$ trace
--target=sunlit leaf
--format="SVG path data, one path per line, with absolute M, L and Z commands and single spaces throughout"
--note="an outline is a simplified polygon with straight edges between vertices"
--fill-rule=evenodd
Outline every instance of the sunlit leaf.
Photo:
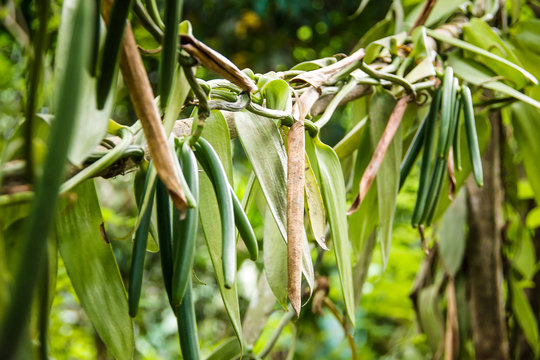
M 448 64 L 454 68 L 455 74 L 470 83 L 488 89 L 494 90 L 515 98 L 538 108 L 540 108 L 540 102 L 535 100 L 507 85 L 497 80 L 494 74 L 489 73 L 487 70 L 482 68 L 479 64 L 474 62 L 471 60 L 464 59 L 452 54 L 447 59 Z
M 376 177 L 378 200 L 380 232 L 380 238 L 383 263 L 384 268 L 388 260 L 391 242 L 393 222 L 399 186 L 400 166 L 401 160 L 402 132 L 400 127 L 397 131 L 395 136 L 387 150 Z M 372 145 L 375 148 L 385 129 L 387 121 L 388 121 L 396 103 L 394 98 L 390 93 L 386 92 L 376 92 L 373 96 L 370 105 L 369 115 L 370 119 L 370 130 Z
M 306 155 L 305 186 L 305 193 L 306 197 L 305 208 L 309 221 L 312 232 L 317 242 L 321 248 L 326 250 L 328 249 L 325 242 L 326 219 L 324 205 L 319 185 L 309 161 L 309 159 Z
M 526 104 L 520 103 L 515 103 L 511 105 L 512 113 L 512 123 L 514 130 L 514 135 L 516 139 L 516 143 L 523 161 L 524 168 L 528 179 L 534 192 L 536 203 L 540 205 L 540 168 L 538 165 L 538 161 L 540 154 L 540 142 L 538 141 L 540 134 L 540 118 L 537 110 Z
M 527 298 L 522 288 L 513 281 L 511 286 L 512 296 L 512 308 L 517 320 L 517 321 L 523 332 L 527 341 L 537 357 L 540 352 L 540 339 L 538 326 L 535 315 Z
M 347 231 L 346 202 L 345 185 L 341 165 L 337 156 L 331 147 L 321 142 L 318 138 L 312 139 L 308 137 L 306 140 L 306 150 L 310 156 L 314 155 L 314 158 L 310 158 L 310 163 L 317 174 L 319 179 L 327 216 L 330 227 L 333 247 L 340 277 L 342 292 L 347 313 L 351 322 L 354 327 L 355 321 L 355 308 L 351 261 L 351 248 Z
M 77 113 L 73 118 L 75 122 L 74 136 L 77 140 L 72 143 L 68 156 L 69 160 L 76 165 L 81 165 L 86 158 L 95 148 L 100 142 L 104 135 L 106 130 L 114 99 L 116 85 L 116 74 L 112 83 L 112 88 L 102 110 L 97 110 L 96 95 L 97 77 L 92 77 L 90 71 L 83 71 L 79 80 L 82 90 L 85 95 L 79 105 Z M 66 59 L 71 56 L 69 40 L 73 32 L 79 31 L 79 25 L 74 18 L 75 0 L 69 0 L 64 3 L 57 42 L 58 46 L 56 51 L 54 75 L 59 79 L 66 76 Z M 57 92 L 54 96 L 60 96 Z
M 58 247 L 74 289 L 81 304 L 100 337 L 114 357 L 118 359 L 133 359 L 134 342 L 132 322 L 128 312 L 128 304 L 121 276 L 111 247 L 102 236 L 99 229 L 103 222 L 93 180 L 88 180 L 73 190 L 74 200 L 66 199 L 67 205 L 64 211 L 59 214 L 57 224 Z
M 265 96 L 266 100 L 266 104 L 267 108 L 272 109 L 286 111 L 291 111 L 292 107 L 292 103 L 291 92 L 289 86 L 287 82 L 281 79 L 275 79 L 266 83 L 262 91 Z
M 519 66 L 503 58 L 485 50 L 469 43 L 465 41 L 461 40 L 442 34 L 430 29 L 426 29 L 427 34 L 432 37 L 438 40 L 474 53 L 479 56 L 481 56 L 484 60 L 495 61 L 506 67 L 506 69 L 512 69 L 517 71 L 529 81 L 534 84 L 538 84 L 537 79 L 527 71 Z
M 490 52 L 515 64 L 521 66 L 517 58 L 512 51 L 498 35 L 493 30 L 487 23 L 477 18 L 473 18 L 468 23 L 463 26 L 463 34 L 464 40 L 471 44 Z M 501 62 L 484 57 L 476 56 L 477 60 L 481 62 L 496 73 L 496 74 L 512 81 L 517 88 L 522 88 L 527 82 L 527 77 L 517 70 Z
M 263 259 L 267 282 L 275 297 L 283 308 L 287 310 L 287 247 L 272 216 L 270 211 L 266 211 L 264 223 L 263 254 Z

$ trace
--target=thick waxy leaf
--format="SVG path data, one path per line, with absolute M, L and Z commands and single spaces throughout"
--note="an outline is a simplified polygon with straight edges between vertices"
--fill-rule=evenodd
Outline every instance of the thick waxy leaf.
M 430 29 L 426 29 L 427 34 L 432 37 L 438 40 L 474 53 L 479 56 L 481 56 L 484 61 L 494 61 L 498 62 L 501 66 L 505 66 L 506 71 L 511 71 L 511 69 L 517 71 L 529 81 L 534 84 L 538 84 L 537 79 L 527 71 L 515 64 L 503 58 L 476 46 L 464 41 L 442 34 Z
M 97 110 L 96 93 L 97 78 L 91 76 L 90 71 L 83 71 L 78 80 L 81 85 L 82 91 L 85 95 L 80 101 L 77 112 L 73 119 L 75 121 L 74 136 L 77 140 L 72 143 L 68 156 L 69 160 L 76 165 L 81 165 L 86 158 L 95 148 L 99 144 L 105 133 L 113 103 L 116 85 L 115 77 L 112 88 L 102 110 Z M 75 21 L 75 8 L 76 0 L 64 1 L 62 14 L 58 37 L 54 73 L 59 80 L 67 75 L 66 59 L 72 56 L 70 49 L 69 40 L 74 32 L 80 31 L 80 24 Z M 57 92 L 56 97 L 61 96 Z
M 495 79 L 493 74 L 489 72 L 478 64 L 473 61 L 461 58 L 452 54 L 448 58 L 447 63 L 453 67 L 455 74 L 470 83 L 488 89 L 494 90 L 515 98 L 538 108 L 540 108 L 540 102 L 537 101 L 507 85 Z
M 442 345 L 442 339 L 444 331 L 442 317 L 439 305 L 439 290 L 441 285 L 440 281 L 425 288 L 419 293 L 418 302 L 420 325 L 421 323 L 422 330 L 427 336 L 429 345 L 433 354 L 437 353 Z
M 463 32 L 464 40 L 471 44 L 490 52 L 515 64 L 521 66 L 517 58 L 506 44 L 492 29 L 487 23 L 477 18 L 473 18 L 472 20 L 463 26 Z M 522 88 L 527 82 L 527 78 L 521 72 L 502 63 L 491 59 L 480 58 L 478 60 L 492 70 L 498 75 L 511 80 L 517 88 Z
M 290 112 L 292 108 L 292 101 L 290 88 L 287 82 L 281 79 L 275 79 L 268 82 L 264 87 L 262 91 L 265 96 L 266 100 L 266 106 L 271 109 L 286 111 Z
M 287 247 L 283 240 L 275 221 L 268 209 L 266 212 L 264 224 L 263 253 L 264 265 L 266 275 L 266 279 L 275 297 L 283 308 L 287 310 Z
M 523 331 L 524 334 L 527 341 L 537 357 L 540 352 L 540 340 L 539 331 L 535 316 L 530 304 L 522 288 L 514 282 L 512 282 L 511 290 L 512 292 L 512 308 L 518 323 Z
M 512 112 L 512 122 L 517 145 L 521 155 L 527 176 L 533 190 L 537 204 L 540 204 L 540 168 L 538 165 L 538 161 L 540 154 L 540 142 L 538 141 L 540 134 L 540 118 L 538 115 L 538 110 L 526 104 L 520 103 L 516 103 L 511 106 Z
M 366 241 L 375 228 L 378 222 L 378 215 L 377 192 L 375 187 L 372 187 L 360 205 L 359 210 L 349 216 L 349 229 L 348 234 L 356 256 L 361 256 L 364 250 Z M 361 136 L 358 148 L 358 153 L 354 167 L 354 176 L 352 188 L 356 189 L 373 153 L 373 148 L 371 144 L 370 133 L 369 128 L 365 128 Z
M 242 350 L 238 343 L 237 338 L 232 337 L 223 341 L 205 360 L 227 360 L 234 359 L 241 356 Z
M 466 195 L 465 191 L 461 191 L 447 210 L 443 216 L 439 233 L 439 250 L 445 269 L 450 275 L 455 276 L 461 265 L 464 256 L 466 237 L 465 229 L 467 222 L 467 212 Z
M 287 159 L 285 150 L 281 136 L 275 124 L 272 120 L 247 112 L 237 112 L 234 116 L 239 137 L 252 166 L 268 204 L 270 210 L 284 239 L 286 239 L 286 169 Z
M 378 198 L 381 249 L 382 251 L 383 266 L 386 267 L 389 255 L 391 240 L 393 221 L 399 186 L 401 156 L 402 136 L 401 126 L 397 131 L 392 141 L 387 150 L 376 177 Z M 376 92 L 372 98 L 369 111 L 370 123 L 369 127 L 371 136 L 372 146 L 375 147 L 384 131 L 388 120 L 394 108 L 396 101 L 390 93 L 386 92 Z
M 93 180 L 88 180 L 74 189 L 75 199 L 73 203 L 68 200 L 63 200 L 68 203 L 64 211 L 59 214 L 57 224 L 58 247 L 74 289 L 82 306 L 95 328 L 97 332 L 113 356 L 118 359 L 132 359 L 134 346 L 133 329 L 131 319 L 128 313 L 128 304 L 120 273 L 111 247 L 101 235 L 100 230 L 103 222 Z
M 349 243 L 347 230 L 346 203 L 345 184 L 341 165 L 337 156 L 332 148 L 321 142 L 318 138 L 312 139 L 308 137 L 306 140 L 306 150 L 310 156 L 310 162 L 320 181 L 321 189 L 331 232 L 332 240 L 340 277 L 341 285 L 345 306 L 350 320 L 353 325 L 355 324 L 355 309 L 351 261 L 351 248 Z
M 535 52 L 535 53 L 540 54 L 540 19 L 530 19 L 526 21 L 520 21 L 511 31 L 519 43 Z
M 305 208 L 309 221 L 311 229 L 316 241 L 323 250 L 328 250 L 325 240 L 325 236 L 326 220 L 323 200 L 317 180 L 309 161 L 309 159 L 306 155 L 305 186 L 305 198 L 306 196 Z
M 220 218 L 218 205 L 213 186 L 206 174 L 200 172 L 200 179 L 199 204 L 199 212 L 201 223 L 205 238 L 212 262 L 215 274 L 226 311 L 240 343 L 243 346 L 240 312 L 239 308 L 236 282 L 233 284 L 231 289 L 226 289 L 224 285 L 224 280 L 222 260 L 222 242 Z M 226 120 L 220 111 L 214 111 L 206 121 L 202 135 L 212 146 L 218 155 L 227 174 L 230 183 L 232 183 L 232 158 L 229 131 Z

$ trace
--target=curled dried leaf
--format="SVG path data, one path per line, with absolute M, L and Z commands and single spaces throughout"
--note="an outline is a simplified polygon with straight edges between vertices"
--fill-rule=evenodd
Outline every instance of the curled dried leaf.
M 180 37 L 181 47 L 201 64 L 227 79 L 244 90 L 249 91 L 257 91 L 258 89 L 254 81 L 243 72 L 233 63 L 227 58 L 215 50 L 190 35 L 182 34 Z

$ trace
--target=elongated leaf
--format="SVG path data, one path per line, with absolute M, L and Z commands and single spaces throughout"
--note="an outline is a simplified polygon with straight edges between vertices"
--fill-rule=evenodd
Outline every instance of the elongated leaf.
M 473 18 L 468 23 L 463 26 L 463 32 L 464 40 L 471 44 L 483 49 L 509 61 L 517 66 L 521 66 L 517 58 L 506 44 L 493 30 L 486 22 L 477 18 Z M 479 60 L 498 75 L 510 80 L 514 83 L 517 88 L 522 88 L 527 82 L 527 78 L 521 72 L 498 61 L 490 59 L 480 58 Z
M 311 147 L 307 154 L 314 154 L 316 158 L 310 158 L 310 162 L 319 177 L 324 202 L 332 236 L 332 240 L 340 277 L 343 297 L 348 316 L 354 327 L 355 321 L 355 308 L 351 261 L 351 249 L 347 231 L 346 202 L 345 185 L 341 165 L 337 156 L 332 148 L 321 142 L 318 138 L 314 139 L 306 138 L 306 148 Z
M 539 84 L 536 78 L 526 70 L 515 64 L 490 52 L 464 41 L 442 34 L 430 29 L 426 29 L 426 33 L 430 36 L 438 40 L 463 49 L 474 53 L 486 59 L 500 63 L 502 65 L 506 66 L 506 69 L 511 69 L 517 71 L 529 81 L 534 84 Z
M 134 346 L 133 328 L 131 320 L 128 314 L 128 305 L 125 291 L 119 270 L 111 246 L 103 238 L 100 232 L 100 227 L 103 222 L 93 180 L 89 180 L 78 186 L 73 192 L 77 195 L 75 202 L 67 205 L 65 211 L 59 214 L 57 224 L 57 233 L 59 250 L 74 289 L 83 308 L 103 341 L 113 356 L 118 359 L 132 359 Z
M 74 137 L 78 140 L 72 143 L 68 155 L 69 160 L 78 167 L 94 149 L 99 144 L 105 133 L 112 108 L 116 85 L 116 75 L 113 79 L 113 85 L 108 97 L 102 110 L 97 109 L 96 94 L 97 78 L 91 76 L 90 71 L 82 71 L 78 80 L 85 96 L 81 99 L 76 114 L 71 120 L 75 121 Z M 64 2 L 57 44 L 54 75 L 58 78 L 73 75 L 67 75 L 67 59 L 72 56 L 69 42 L 73 32 L 80 32 L 80 24 L 75 19 L 75 8 L 76 0 L 69 0 Z M 58 93 L 55 93 L 55 97 L 62 96 Z
M 537 357 L 540 352 L 540 338 L 539 331 L 535 316 L 530 304 L 522 288 L 513 282 L 512 283 L 511 289 L 512 293 L 512 308 L 518 323 L 523 331 L 524 334 L 527 341 Z
M 237 291 L 236 282 L 233 284 L 231 289 L 226 289 L 224 285 L 224 280 L 222 260 L 222 243 L 220 217 L 217 201 L 212 184 L 206 174 L 200 172 L 199 213 L 202 227 L 217 281 L 226 311 L 228 315 L 241 347 L 244 343 L 242 334 L 240 314 Z M 227 174 L 230 183 L 232 183 L 232 158 L 229 133 L 227 123 L 221 112 L 214 111 L 206 121 L 202 135 L 213 147 L 218 155 Z
M 421 326 L 423 331 L 427 336 L 429 345 L 433 354 L 437 353 L 442 345 L 443 335 L 444 331 L 442 317 L 439 306 L 439 300 L 438 295 L 441 284 L 438 282 L 427 287 L 420 292 L 418 300 L 419 306 L 419 317 Z
M 286 240 L 286 154 L 282 139 L 278 129 L 272 120 L 247 112 L 237 112 L 234 116 L 239 137 L 264 194 L 271 212 L 277 224 L 282 237 Z
M 399 184 L 401 155 L 402 137 L 401 126 L 397 131 L 390 145 L 382 162 L 376 177 L 377 186 L 380 232 L 380 237 L 383 267 L 386 267 L 389 255 L 391 241 L 393 221 L 397 199 Z M 384 131 L 388 120 L 395 106 L 396 102 L 392 95 L 386 92 L 376 92 L 372 98 L 369 111 L 370 123 L 369 127 L 371 136 L 372 146 L 375 147 Z
M 310 226 L 316 241 L 323 250 L 328 250 L 325 239 L 326 217 L 323 200 L 318 182 L 309 161 L 309 159 L 306 155 L 305 186 L 305 193 L 306 197 L 305 208 L 309 220 Z
M 520 103 L 516 103 L 511 106 L 512 112 L 512 122 L 517 145 L 521 155 L 527 176 L 533 190 L 537 204 L 540 204 L 540 168 L 538 165 L 538 161 L 540 154 L 540 142 L 538 141 L 540 134 L 540 118 L 537 110 L 528 105 Z
M 232 337 L 223 341 L 205 360 L 227 360 L 234 359 L 241 356 L 242 350 L 238 343 L 237 338 Z
M 30 311 L 32 297 L 45 253 L 46 239 L 51 227 L 58 197 L 58 192 L 64 171 L 67 155 L 73 134 L 73 119 L 76 115 L 78 107 L 83 96 L 82 85 L 78 80 L 82 72 L 87 70 L 90 65 L 91 50 L 89 44 L 85 40 L 92 35 L 92 16 L 94 12 L 94 3 L 79 1 L 64 4 L 66 6 L 72 5 L 74 16 L 79 26 L 77 32 L 72 32 L 69 38 L 69 52 L 73 55 L 66 60 L 66 75 L 58 80 L 56 88 L 59 94 L 56 100 L 56 119 L 52 125 L 48 143 L 48 151 L 43 168 L 43 172 L 36 181 L 35 194 L 30 213 L 26 233 L 22 240 L 22 253 L 26 263 L 25 266 L 19 266 L 15 275 L 16 286 L 13 291 L 0 326 L 0 358 L 10 359 L 16 351 L 25 328 Z
M 348 234 L 356 257 L 361 256 L 364 250 L 366 241 L 377 225 L 379 217 L 378 216 L 377 190 L 375 187 L 371 187 L 363 201 L 360 205 L 359 210 L 349 216 L 349 227 Z M 361 178 L 371 158 L 373 151 L 373 147 L 371 143 L 369 128 L 366 128 L 362 134 L 358 148 L 358 153 L 354 167 L 354 175 L 352 188 L 357 189 Z
M 495 81 L 494 76 L 495 76 L 484 69 L 478 64 L 470 60 L 460 58 L 456 55 L 451 54 L 448 58 L 447 63 L 454 68 L 455 74 L 470 83 L 488 89 L 494 90 L 515 98 L 538 108 L 540 108 L 540 102 L 537 101 L 507 85 L 499 81 Z
M 450 275 L 455 276 L 461 265 L 465 250 L 466 235 L 465 230 L 467 222 L 467 208 L 465 191 L 461 191 L 447 210 L 443 216 L 439 233 L 439 250 L 445 269 Z
M 270 211 L 266 211 L 264 223 L 263 254 L 265 273 L 266 271 L 266 279 L 274 295 L 282 307 L 287 310 L 287 247 L 283 240 L 276 223 Z

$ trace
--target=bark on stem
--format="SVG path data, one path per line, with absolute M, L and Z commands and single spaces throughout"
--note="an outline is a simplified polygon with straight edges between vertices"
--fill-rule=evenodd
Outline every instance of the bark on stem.
M 483 168 L 485 179 L 483 188 L 478 188 L 471 176 L 466 183 L 469 196 L 469 235 L 465 257 L 470 303 L 471 322 L 476 358 L 480 359 L 509 360 L 509 347 L 504 309 L 504 303 L 502 290 L 503 268 L 501 252 L 502 211 L 503 192 L 501 180 L 500 139 L 501 120 L 499 112 L 489 114 L 492 130 L 492 134 L 489 145 L 482 158 Z

